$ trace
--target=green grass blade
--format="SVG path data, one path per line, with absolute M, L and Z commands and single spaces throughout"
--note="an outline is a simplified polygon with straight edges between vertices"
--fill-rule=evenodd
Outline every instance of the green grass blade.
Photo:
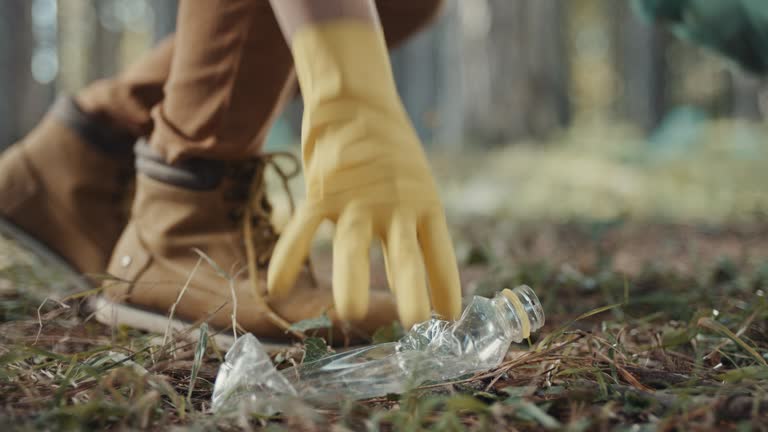
M 207 348 L 208 334 L 208 323 L 202 323 L 199 330 L 199 336 L 195 352 L 193 361 L 187 398 L 191 405 L 191 398 L 199 371 Z
M 541 351 L 550 344 L 554 340 L 559 337 L 571 326 L 576 322 L 607 311 L 623 306 L 624 306 L 624 303 L 618 303 L 616 304 L 608 305 L 591 310 L 566 323 L 545 337 L 538 346 L 537 351 Z
M 751 346 L 745 342 L 730 330 L 722 324 L 711 318 L 707 317 L 703 317 L 698 320 L 698 326 L 706 328 L 722 335 L 730 339 L 746 351 L 759 363 L 764 366 L 768 366 L 768 362 Z

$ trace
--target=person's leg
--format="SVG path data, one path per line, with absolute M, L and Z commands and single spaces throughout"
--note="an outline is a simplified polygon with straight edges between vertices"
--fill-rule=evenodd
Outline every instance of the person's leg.
M 60 97 L 44 118 L 22 141 L 12 146 L 0 158 L 0 228 L 15 232 L 11 235 L 29 238 L 30 247 L 36 247 L 42 253 L 52 250 L 81 273 L 103 273 L 114 246 L 127 221 L 129 185 L 132 181 L 133 163 L 132 147 L 137 137 L 151 130 L 149 111 L 162 97 L 162 86 L 168 74 L 172 45 L 170 38 L 115 78 L 98 81 L 85 88 L 74 97 Z
M 199 258 L 191 249 L 197 248 L 236 280 L 235 289 L 239 307 L 237 314 L 239 324 L 260 336 L 285 337 L 285 332 L 259 306 L 259 297 L 264 294 L 263 276 L 277 237 L 269 222 L 269 204 L 264 195 L 263 172 L 270 160 L 270 156 L 259 156 L 261 146 L 274 118 L 294 92 L 293 60 L 267 1 L 241 0 L 207 0 L 208 13 L 201 13 L 196 2 L 181 1 L 173 58 L 163 100 L 152 110 L 154 128 L 147 144 L 137 147 L 137 191 L 130 222 L 115 250 L 108 272 L 129 283 L 108 286 L 109 298 L 164 312 L 176 301 L 180 290 Z M 227 284 L 211 266 L 204 264 L 197 269 L 176 311 L 178 317 L 196 321 L 210 315 L 213 326 L 222 327 L 231 323 L 231 293 Z M 333 303 L 328 289 L 314 287 L 305 272 L 298 283 L 301 299 L 269 305 L 289 322 L 316 316 Z M 383 299 L 375 312 L 379 317 L 367 322 L 366 332 L 392 321 L 396 315 L 391 301 Z M 120 316 L 101 316 L 104 321 L 131 319 L 129 308 L 112 306 L 103 312 L 117 312 Z M 401 41 L 410 30 L 397 26 L 392 41 Z M 423 23 L 434 13 L 435 1 L 427 16 L 409 22 Z M 255 263 L 247 272 L 239 271 L 248 263 Z M 255 284 L 248 276 L 259 276 Z M 250 234 L 244 242 L 244 231 Z M 164 317 L 158 323 L 165 326 Z
M 114 204 L 125 197 L 126 172 L 131 171 L 130 150 L 136 137 L 148 135 L 152 129 L 151 109 L 163 99 L 164 86 L 169 74 L 174 42 L 173 37 L 169 37 L 116 77 L 97 81 L 83 89 L 73 98 L 61 100 L 27 137 L 0 156 L 0 193 L 5 199 L 0 202 L 0 218 L 20 228 L 61 255 L 79 271 L 93 273 L 103 272 L 106 261 L 125 222 L 122 206 Z M 388 41 L 395 46 L 427 22 L 437 10 L 438 0 L 420 2 L 384 1 L 379 2 Z M 268 124 L 277 103 L 268 97 L 260 100 L 241 98 L 234 111 L 241 113 L 235 124 L 247 116 L 249 125 Z M 286 78 L 277 72 L 275 83 L 262 79 L 263 87 L 278 88 Z M 249 107 L 259 105 L 249 116 Z M 94 225 L 91 220 L 105 221 Z M 264 132 L 267 127 L 256 127 Z
M 173 57 L 163 99 L 152 110 L 153 130 L 147 141 L 136 147 L 137 167 L 136 192 L 130 221 L 115 249 L 108 272 L 129 283 L 105 285 L 109 300 L 130 303 L 97 309 L 97 318 L 103 321 L 131 322 L 147 329 L 163 330 L 167 310 L 176 300 L 186 279 L 194 272 L 184 296 L 175 308 L 177 317 L 191 321 L 207 318 L 214 327 L 227 327 L 232 321 L 232 291 L 219 272 L 206 263 L 196 268 L 199 257 L 192 249 L 197 248 L 234 279 L 238 323 L 259 336 L 284 337 L 284 331 L 271 323 L 260 299 L 263 289 L 255 273 L 256 286 L 250 283 L 249 272 L 241 271 L 248 261 L 256 261 L 250 270 L 264 269 L 277 236 L 269 222 L 269 205 L 266 199 L 251 199 L 250 195 L 263 193 L 263 175 L 269 159 L 256 156 L 278 109 L 291 97 L 293 75 L 290 55 L 267 2 L 250 0 L 206 0 L 206 10 L 201 10 L 196 0 L 180 1 Z M 307 297 L 300 307 L 284 308 L 277 312 L 291 322 L 320 314 L 330 301 L 304 277 L 304 286 L 321 294 Z M 139 312 L 132 305 L 162 313 L 157 321 L 133 321 Z M 254 253 L 249 256 L 244 235 L 245 228 L 252 231 L 248 239 Z
M 275 117 L 282 109 L 296 86 L 293 70 L 293 60 L 267 1 L 261 0 L 240 1 L 219 1 L 207 7 L 218 12 L 212 16 L 206 16 L 197 5 L 180 4 L 178 32 L 183 40 L 173 56 L 170 78 L 165 88 L 167 96 L 152 112 L 157 128 L 150 141 L 151 146 L 170 162 L 190 157 L 201 157 L 225 160 L 237 160 L 257 154 Z M 414 2 L 403 0 L 382 0 L 377 3 L 386 40 L 391 47 L 396 46 L 427 25 L 438 13 L 443 0 L 425 0 Z
M 174 36 L 169 36 L 154 47 L 146 54 L 115 77 L 95 81 L 76 94 L 75 100 L 83 112 L 112 129 L 126 131 L 136 138 L 148 135 L 152 129 L 151 109 L 163 100 L 163 88 L 168 78 L 170 71 L 174 47 Z
M 149 144 L 169 162 L 192 157 L 236 161 L 256 154 L 276 111 L 276 105 L 285 98 L 287 85 L 293 79 L 291 58 L 274 20 L 268 2 L 253 0 L 211 0 L 204 11 L 195 2 L 181 1 L 179 7 L 177 41 L 169 77 L 165 87 L 165 99 L 152 110 L 155 127 Z
M 94 125 L 70 98 L 60 98 L 42 121 L 21 141 L 13 145 L 0 156 L 0 232 L 5 231 L 42 255 L 56 254 L 79 273 L 104 273 L 110 254 L 127 220 L 127 203 L 123 202 L 128 195 L 133 168 L 132 158 L 127 154 L 107 153 L 85 137 L 84 130 L 91 135 L 107 136 L 114 131 Z M 129 140 L 122 147 L 129 150 L 132 144 Z M 107 141 L 100 144 L 112 144 L 117 141 Z

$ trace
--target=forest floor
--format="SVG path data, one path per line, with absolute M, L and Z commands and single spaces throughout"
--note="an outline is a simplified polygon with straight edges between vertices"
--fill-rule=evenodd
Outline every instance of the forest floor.
M 527 344 L 513 345 L 501 366 L 481 374 L 378 399 L 346 403 L 337 409 L 317 409 L 298 402 L 284 415 L 265 417 L 239 412 L 234 416 L 216 416 L 210 411 L 213 383 L 225 352 L 210 341 L 203 352 L 199 341 L 145 334 L 129 328 L 111 329 L 97 323 L 83 305 L 91 290 L 53 301 L 53 294 L 72 293 L 65 278 L 0 235 L 0 430 L 188 429 L 193 430 L 493 430 L 643 431 L 658 430 L 768 430 L 768 210 L 766 126 L 718 121 L 657 134 L 649 141 L 620 127 L 600 125 L 571 130 L 547 144 L 535 143 L 432 157 L 453 230 L 465 293 L 490 296 L 501 289 L 527 283 L 538 293 L 547 316 L 546 325 Z M 272 356 L 280 367 L 328 352 L 321 344 L 297 344 Z M 313 258 L 316 272 L 330 275 L 330 227 L 323 227 Z M 373 249 L 372 286 L 383 288 L 385 279 L 378 250 Z M 276 218 L 285 221 L 287 201 L 276 200 Z M 376 336 L 376 342 L 394 338 L 398 332 L 386 328 Z
M 95 322 L 82 307 L 84 295 L 61 301 L 41 301 L 41 292 L 57 284 L 31 256 L 14 248 L 6 238 L 0 246 L 0 429 L 5 430 L 100 430 L 189 428 L 193 430 L 465 430 L 766 430 L 768 413 L 768 223 L 693 226 L 626 221 L 555 223 L 515 223 L 475 218 L 456 229 L 465 291 L 486 295 L 525 283 L 536 289 L 547 315 L 547 324 L 528 344 L 514 345 L 503 364 L 487 372 L 385 398 L 348 403 L 337 409 L 314 409 L 300 403 L 288 413 L 268 418 L 254 415 L 216 416 L 209 410 L 213 383 L 224 353 L 212 344 L 196 356 L 196 343 L 174 338 L 163 344 L 159 337 L 124 328 L 112 330 Z M 305 345 L 300 344 L 275 355 L 277 362 L 302 361 Z M 329 265 L 328 253 L 321 251 L 316 256 L 320 272 Z M 374 267 L 374 285 L 383 281 L 380 267 Z

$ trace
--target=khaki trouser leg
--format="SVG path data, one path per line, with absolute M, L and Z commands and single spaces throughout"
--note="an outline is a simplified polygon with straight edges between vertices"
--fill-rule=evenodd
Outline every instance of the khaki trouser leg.
M 164 40 L 124 71 L 115 77 L 96 81 L 80 91 L 76 97 L 77 103 L 84 112 L 104 121 L 118 129 L 127 131 L 137 137 L 148 135 L 152 129 L 150 110 L 163 99 L 163 87 L 169 75 L 174 46 L 174 38 L 170 36 Z
M 170 162 L 189 157 L 201 157 L 226 160 L 238 160 L 258 153 L 271 124 L 296 89 L 291 56 L 267 0 L 206 0 L 204 8 L 200 3 L 187 0 L 180 3 L 175 47 L 162 101 L 151 110 L 155 128 L 149 143 Z M 437 14 L 441 0 L 425 0 L 417 2 L 382 0 L 377 3 L 386 37 L 391 46 L 398 44 L 428 23 Z

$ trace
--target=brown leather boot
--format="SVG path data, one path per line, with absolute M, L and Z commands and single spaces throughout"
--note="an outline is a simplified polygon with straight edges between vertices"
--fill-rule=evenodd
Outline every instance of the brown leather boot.
M 244 162 L 232 163 L 198 160 L 188 160 L 172 165 L 165 164 L 146 144 L 138 144 L 136 150 L 138 175 L 131 220 L 115 248 L 108 272 L 123 281 L 105 283 L 105 295 L 95 305 L 97 319 L 108 324 L 124 324 L 150 331 L 164 332 L 169 323 L 169 312 L 175 303 L 174 317 L 187 322 L 205 321 L 217 329 L 232 328 L 232 306 L 236 304 L 237 326 L 268 341 L 286 341 L 292 337 L 284 328 L 286 324 L 321 316 L 326 310 L 333 319 L 331 290 L 316 285 L 308 270 L 301 275 L 289 299 L 277 300 L 266 299 L 266 271 L 273 248 L 278 237 L 270 221 L 271 208 L 264 194 L 264 173 L 271 156 L 264 156 Z M 389 292 L 378 291 L 372 294 L 370 315 L 365 321 L 353 324 L 351 332 L 345 335 L 335 332 L 335 342 L 341 342 L 346 335 L 357 341 L 372 334 L 376 329 L 397 320 L 396 308 Z M 252 252 L 250 261 L 244 229 L 251 230 Z M 334 328 L 342 328 L 341 323 L 336 322 Z M 197 248 L 206 258 L 202 260 Z M 245 228 L 246 219 L 251 224 Z
M 0 229 L 8 231 L 41 254 L 52 257 L 51 250 L 80 273 L 103 273 L 114 246 L 127 220 L 127 198 L 133 170 L 132 146 L 133 136 L 119 133 L 101 119 L 92 117 L 81 111 L 72 98 L 60 98 L 37 127 L 24 138 L 0 155 Z

